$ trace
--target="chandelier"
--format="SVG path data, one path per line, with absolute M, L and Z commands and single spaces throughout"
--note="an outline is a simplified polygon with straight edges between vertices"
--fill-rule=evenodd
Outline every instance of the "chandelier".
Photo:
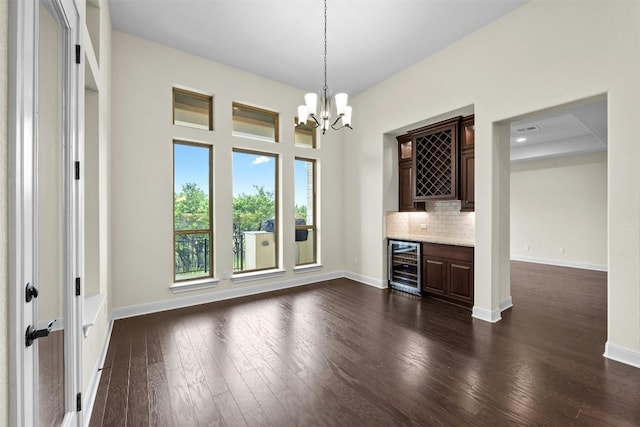
M 339 93 L 334 96 L 337 116 L 336 120 L 331 123 L 331 117 L 332 97 L 328 95 L 327 76 L 327 1 L 324 0 L 324 84 L 322 93 L 318 102 L 318 93 L 308 93 L 304 95 L 305 105 L 298 106 L 298 122 L 296 127 L 308 125 L 306 124 L 310 117 L 313 121 L 312 126 L 316 128 L 320 127 L 324 135 L 329 126 L 335 130 L 345 127 L 352 129 L 351 124 L 351 119 L 352 107 L 347 105 L 348 97 L 347 93 Z M 320 111 L 318 116 L 318 106 Z M 337 124 L 341 121 L 341 125 Z

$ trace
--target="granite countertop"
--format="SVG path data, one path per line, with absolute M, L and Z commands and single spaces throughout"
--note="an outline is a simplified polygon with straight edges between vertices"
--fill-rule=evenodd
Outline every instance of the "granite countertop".
M 413 234 L 410 235 L 388 234 L 386 238 L 390 239 L 407 241 L 445 244 L 458 246 L 475 247 L 475 242 L 471 239 L 452 236 L 448 237 L 423 235 Z

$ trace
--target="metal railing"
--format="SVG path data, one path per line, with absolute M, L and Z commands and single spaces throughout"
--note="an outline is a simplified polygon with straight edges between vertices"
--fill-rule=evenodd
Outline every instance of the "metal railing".
M 179 234 L 175 236 L 175 273 L 176 277 L 188 275 L 188 276 L 195 275 L 202 273 L 201 275 L 208 275 L 210 272 L 210 234 Z

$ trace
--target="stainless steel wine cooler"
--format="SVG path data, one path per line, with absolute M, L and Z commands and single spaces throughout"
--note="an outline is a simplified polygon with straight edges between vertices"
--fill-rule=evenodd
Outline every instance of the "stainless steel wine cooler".
M 421 295 L 422 286 L 421 285 L 421 247 L 420 243 L 393 240 L 389 240 L 388 245 L 388 282 L 390 287 L 413 294 Z

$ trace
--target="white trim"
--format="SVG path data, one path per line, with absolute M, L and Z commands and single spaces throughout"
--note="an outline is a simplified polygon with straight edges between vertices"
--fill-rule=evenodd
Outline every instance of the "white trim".
M 94 325 L 97 319 L 99 313 L 105 301 L 106 297 L 106 293 L 102 292 L 88 297 L 85 297 L 83 303 L 84 303 L 83 310 L 83 334 L 85 338 L 88 336 L 90 328 Z
M 193 280 L 181 282 L 174 283 L 168 287 L 174 294 L 179 293 L 210 288 L 213 288 L 217 286 L 219 282 L 219 280 L 215 278 L 207 278 L 205 279 Z
M 323 265 L 321 264 L 305 264 L 303 265 L 297 266 L 293 268 L 294 273 L 298 274 L 319 271 L 322 269 Z
M 318 282 L 345 277 L 343 270 L 335 272 L 305 277 L 303 276 L 289 280 L 251 286 L 242 287 L 235 289 L 230 289 L 220 290 L 206 294 L 201 294 L 160 301 L 117 308 L 113 309 L 112 314 L 112 319 L 120 319 L 169 310 L 224 300 L 247 296 L 316 283 Z
M 385 289 L 389 287 L 386 280 L 382 280 L 373 278 L 349 271 L 345 271 L 344 277 L 361 283 L 381 289 Z
M 492 323 L 496 323 L 502 319 L 501 315 L 501 311 L 499 308 L 492 310 L 490 310 L 480 307 L 474 305 L 472 311 L 472 317 L 480 320 Z
M 499 311 L 502 312 L 512 307 L 513 307 L 513 303 L 512 298 L 513 297 L 509 296 L 508 297 L 499 302 Z
M 271 270 L 265 270 L 243 273 L 239 273 L 231 276 L 231 281 L 234 283 L 240 283 L 270 278 L 283 276 L 285 273 L 285 271 L 281 269 L 273 269 Z
M 540 264 L 552 265 L 556 266 L 591 270 L 607 272 L 608 270 L 607 265 L 594 264 L 572 261 L 562 260 L 531 257 L 515 255 L 511 255 L 510 258 L 513 261 L 519 261 Z
M 609 359 L 632 366 L 640 369 L 640 351 L 636 350 L 613 344 L 607 341 L 605 345 L 605 351 L 603 356 Z
M 113 320 L 113 315 L 109 318 L 108 329 L 104 338 L 100 354 L 96 361 L 96 363 L 92 372 L 92 376 L 89 382 L 82 406 L 84 414 L 83 421 L 83 426 L 88 427 L 91 417 L 101 377 L 102 370 L 100 369 L 103 367 L 108 349 L 112 332 L 114 319 Z

